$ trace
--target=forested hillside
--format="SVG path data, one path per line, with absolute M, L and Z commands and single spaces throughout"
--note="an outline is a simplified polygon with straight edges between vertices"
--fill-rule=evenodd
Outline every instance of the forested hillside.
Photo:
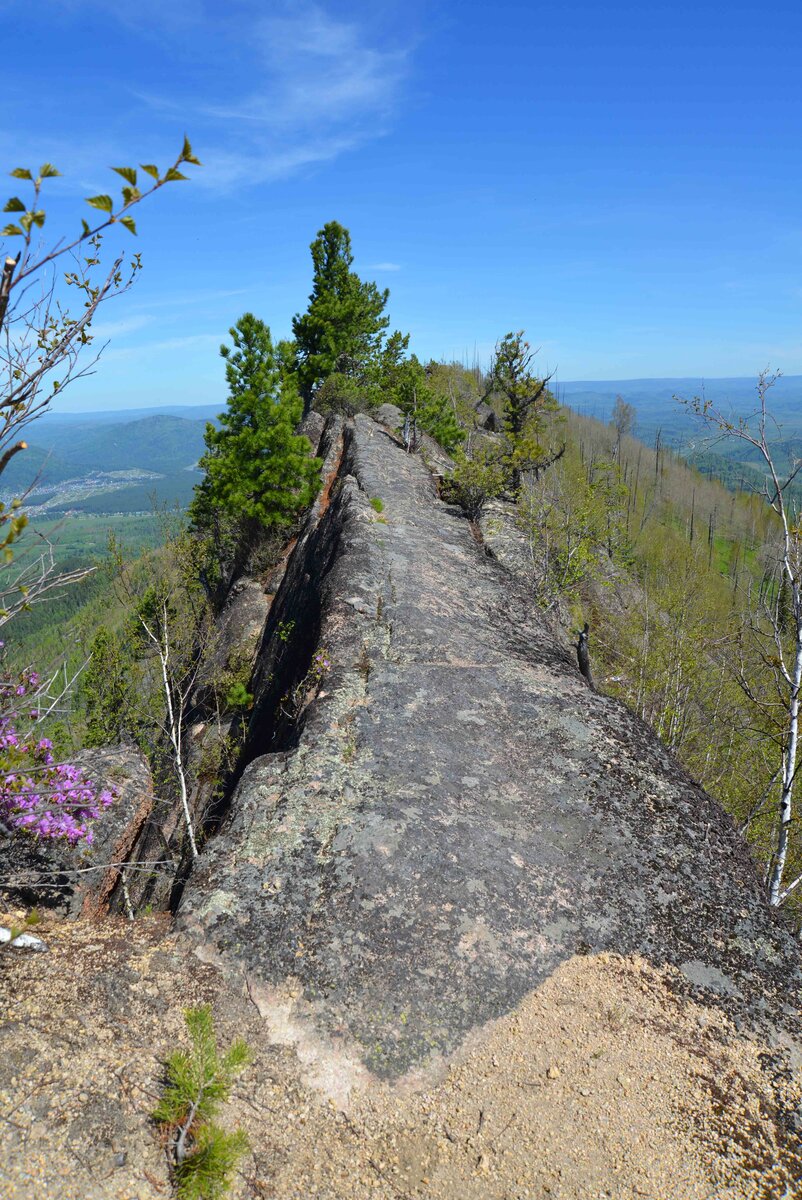
M 22 455 L 12 458 L 3 474 L 3 496 L 8 500 L 25 492 L 29 510 L 39 521 L 70 512 L 126 514 L 152 511 L 154 502 L 188 504 L 199 477 L 196 464 L 203 450 L 206 420 L 166 414 L 149 414 L 135 420 L 117 421 L 89 418 L 64 418 L 42 424 Z

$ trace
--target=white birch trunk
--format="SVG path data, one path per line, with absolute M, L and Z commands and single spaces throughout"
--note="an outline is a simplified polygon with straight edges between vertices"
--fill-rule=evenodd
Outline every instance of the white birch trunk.
M 798 742 L 799 708 L 800 687 L 802 683 L 802 629 L 798 628 L 788 713 L 788 743 L 783 764 L 783 776 L 776 850 L 769 882 L 769 901 L 776 907 L 781 901 L 782 881 L 786 863 L 792 814 L 792 804 Z

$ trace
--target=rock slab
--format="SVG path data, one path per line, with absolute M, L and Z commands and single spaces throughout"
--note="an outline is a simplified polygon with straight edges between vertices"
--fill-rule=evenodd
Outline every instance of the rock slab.
M 357 417 L 345 431 L 334 479 L 299 540 L 274 608 L 296 621 L 294 679 L 303 678 L 314 652 L 324 650 L 332 669 L 311 687 L 294 733 L 276 716 L 272 666 L 256 704 L 250 738 L 257 754 L 239 782 L 225 825 L 204 851 L 184 894 L 178 925 L 200 954 L 241 979 L 278 1041 L 294 1043 L 322 1086 L 336 1091 L 370 1075 L 393 1080 L 433 1068 L 489 1022 L 504 1015 L 571 956 L 612 951 L 678 967 L 690 991 L 765 1032 L 792 1057 L 798 1050 L 799 949 L 762 897 L 746 846 L 718 804 L 689 779 L 652 733 L 617 702 L 589 692 L 567 650 L 556 642 L 520 584 L 486 553 L 471 525 L 440 503 L 429 471 L 369 418 Z

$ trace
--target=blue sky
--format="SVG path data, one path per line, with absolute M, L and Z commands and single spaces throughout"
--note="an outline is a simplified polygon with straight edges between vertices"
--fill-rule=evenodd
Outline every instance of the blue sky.
M 309 243 L 322 223 L 335 218 L 351 228 L 358 271 L 390 289 L 392 324 L 410 333 L 418 355 L 487 360 L 497 336 L 522 326 L 560 380 L 752 375 L 769 362 L 789 374 L 802 373 L 802 7 L 785 1 L 712 3 L 708 0 L 531 3 L 305 3 L 139 0 L 127 6 L 102 0 L 0 1 L 7 53 L 4 65 L 5 119 L 0 145 L 7 168 L 52 160 L 65 175 L 49 188 L 49 236 L 78 225 L 82 197 L 111 187 L 110 165 L 170 160 L 186 131 L 205 167 L 144 205 L 137 218 L 145 268 L 133 292 L 105 307 L 97 332 L 110 340 L 95 378 L 77 383 L 60 403 L 62 410 L 224 401 L 219 344 L 242 311 L 253 310 L 281 337 L 306 304 L 311 281 Z

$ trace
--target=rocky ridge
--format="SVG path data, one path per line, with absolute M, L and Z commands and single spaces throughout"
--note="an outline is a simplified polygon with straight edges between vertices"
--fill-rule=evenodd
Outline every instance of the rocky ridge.
M 439 501 L 431 475 L 419 457 L 406 455 L 390 433 L 364 416 L 344 428 L 328 428 L 329 469 L 324 499 L 298 543 L 268 623 L 250 735 L 254 756 L 232 799 L 228 820 L 202 857 L 183 898 L 178 925 L 206 956 L 248 987 L 269 1025 L 293 1036 L 339 1093 L 369 1074 L 392 1080 L 432 1068 L 476 1030 L 510 1010 L 571 955 L 614 951 L 677 967 L 689 990 L 760 1028 L 796 1060 L 799 1015 L 789 1005 L 801 979 L 798 947 L 762 899 L 747 849 L 722 809 L 687 777 L 650 731 L 616 702 L 591 692 L 518 583 L 487 552 L 468 523 Z M 308 692 L 302 715 L 289 725 L 279 698 L 302 683 L 315 653 L 324 650 L 332 670 Z M 275 630 L 293 613 L 294 627 L 277 658 Z

